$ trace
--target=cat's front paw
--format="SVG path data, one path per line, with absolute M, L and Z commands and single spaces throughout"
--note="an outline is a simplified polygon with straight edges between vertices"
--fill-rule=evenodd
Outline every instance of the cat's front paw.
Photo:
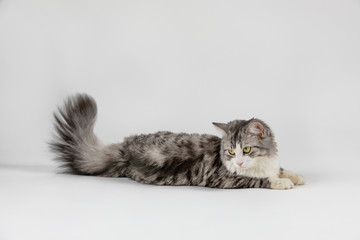
M 290 179 L 286 178 L 271 178 L 273 179 L 269 179 L 271 184 L 270 187 L 271 189 L 284 190 L 290 189 L 294 187 L 294 185 L 292 181 Z
M 292 177 L 291 180 L 294 184 L 295 185 L 304 185 L 305 183 L 305 179 L 302 175 L 294 174 L 296 175 Z
M 295 185 L 304 185 L 305 183 L 305 179 L 302 175 L 296 174 L 292 172 L 287 170 L 283 170 L 280 174 L 279 177 L 282 178 L 287 178 L 291 180 L 294 184 Z

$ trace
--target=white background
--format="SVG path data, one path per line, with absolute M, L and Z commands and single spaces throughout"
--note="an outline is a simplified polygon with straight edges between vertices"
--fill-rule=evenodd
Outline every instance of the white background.
M 35 0 L 31 1 L 3 0 L 0 6 L 0 239 L 166 239 L 217 239 L 221 238 L 256 239 L 272 238 L 277 239 L 360 239 L 358 227 L 360 178 L 359 174 L 360 160 L 358 155 L 360 127 L 360 2 L 343 0 L 273 1 L 250 0 L 246 1 L 138 1 Z M 99 111 L 95 132 L 107 143 L 118 142 L 128 135 L 163 130 L 217 134 L 210 122 L 225 122 L 235 119 L 261 118 L 271 126 L 276 135 L 280 150 L 282 166 L 304 175 L 308 184 L 290 191 L 250 190 L 215 190 L 192 187 L 158 187 L 141 185 L 125 179 L 109 179 L 56 174 L 55 165 L 45 143 L 50 139 L 52 113 L 65 97 L 77 92 L 89 93 L 97 100 Z

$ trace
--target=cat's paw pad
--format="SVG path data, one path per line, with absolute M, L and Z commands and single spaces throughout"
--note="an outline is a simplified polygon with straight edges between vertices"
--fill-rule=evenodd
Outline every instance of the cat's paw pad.
M 304 185 L 305 183 L 305 178 L 301 175 L 296 174 L 292 179 L 291 177 L 291 181 L 295 184 L 293 185 Z
M 290 179 L 286 178 L 276 178 L 274 179 L 270 179 L 271 184 L 270 187 L 271 189 L 284 190 L 290 189 L 294 187 L 294 184 Z

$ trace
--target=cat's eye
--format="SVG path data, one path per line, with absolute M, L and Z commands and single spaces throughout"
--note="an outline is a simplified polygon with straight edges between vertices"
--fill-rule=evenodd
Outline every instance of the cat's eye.
M 230 155 L 235 155 L 235 152 L 234 151 L 229 149 L 228 152 Z
M 251 147 L 244 147 L 243 150 L 244 153 L 249 153 L 251 151 Z

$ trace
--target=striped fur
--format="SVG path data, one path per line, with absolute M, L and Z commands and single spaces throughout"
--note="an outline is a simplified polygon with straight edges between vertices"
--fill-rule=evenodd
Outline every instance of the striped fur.
M 54 125 L 55 131 L 54 138 L 50 145 L 51 150 L 56 154 L 56 158 L 61 164 L 65 171 L 76 174 L 110 177 L 127 177 L 142 183 L 160 185 L 177 185 L 200 186 L 214 188 L 267 188 L 286 189 L 274 185 L 280 171 L 279 167 L 275 167 L 269 175 L 250 175 L 254 170 L 252 165 L 247 174 L 246 169 L 239 171 L 229 169 L 229 157 L 224 152 L 228 144 L 227 139 L 231 142 L 240 142 L 246 139 L 241 134 L 253 134 L 246 131 L 246 127 L 255 120 L 237 122 L 242 126 L 234 130 L 238 139 L 225 128 L 223 138 L 205 134 L 194 134 L 163 132 L 159 132 L 152 134 L 143 134 L 127 137 L 120 143 L 108 145 L 102 144 L 94 134 L 93 130 L 97 112 L 96 102 L 91 97 L 85 94 L 79 94 L 67 99 L 64 105 L 54 115 Z M 253 158 L 258 158 L 266 162 L 266 154 L 272 157 L 277 153 L 277 149 L 265 149 L 269 146 L 277 148 L 272 135 L 270 139 L 265 139 L 264 144 L 256 143 L 259 147 L 254 153 Z M 270 129 L 262 122 L 266 128 L 266 132 L 270 133 Z M 255 142 L 252 138 L 247 140 Z

